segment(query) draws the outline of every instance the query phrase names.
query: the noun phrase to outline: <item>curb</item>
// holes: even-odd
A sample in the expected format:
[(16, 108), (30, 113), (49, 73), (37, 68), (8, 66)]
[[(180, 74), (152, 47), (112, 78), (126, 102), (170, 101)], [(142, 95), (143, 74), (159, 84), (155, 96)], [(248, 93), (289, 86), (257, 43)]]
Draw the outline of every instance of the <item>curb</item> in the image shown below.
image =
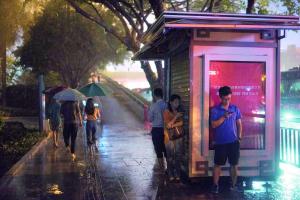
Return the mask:
[[(47, 134), (49, 135), (34, 145), (21, 159), (17, 162), (4, 174), (2, 178), (0, 178), (0, 194), (1, 194), (1, 190), (5, 188), (9, 183), (14, 176), (21, 170), (24, 165), (26, 161), (32, 159), (33, 156), (35, 156), (39, 149), (43, 146), (47, 144), (49, 139), (50, 139), (50, 134)], [(0, 196), (1, 198), (1, 195)]]

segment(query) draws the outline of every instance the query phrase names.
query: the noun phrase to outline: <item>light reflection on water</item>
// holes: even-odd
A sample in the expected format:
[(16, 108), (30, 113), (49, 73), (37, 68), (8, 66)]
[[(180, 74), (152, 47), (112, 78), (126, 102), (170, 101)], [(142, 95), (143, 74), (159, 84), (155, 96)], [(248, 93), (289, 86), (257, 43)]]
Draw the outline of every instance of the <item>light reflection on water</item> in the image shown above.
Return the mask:
[(59, 195), (63, 194), (63, 191), (61, 191), (58, 184), (54, 184), (50, 185), (50, 183), (47, 187), (47, 193), (55, 195)]

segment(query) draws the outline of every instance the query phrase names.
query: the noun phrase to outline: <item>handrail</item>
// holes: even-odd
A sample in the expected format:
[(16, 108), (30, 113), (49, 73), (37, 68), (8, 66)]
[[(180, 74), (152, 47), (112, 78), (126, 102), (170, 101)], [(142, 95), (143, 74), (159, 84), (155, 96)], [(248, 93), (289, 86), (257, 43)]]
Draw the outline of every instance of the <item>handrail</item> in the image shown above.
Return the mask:
[(101, 74), (102, 77), (108, 81), (113, 84), (117, 87), (123, 91), (133, 100), (139, 104), (139, 105), (144, 107), (145, 105), (148, 106), (150, 105), (150, 101), (149, 103), (147, 100), (140, 96), (136, 96), (138, 95), (128, 89), (109, 77), (105, 75)]
[(148, 115), (148, 110), (150, 106), (150, 102), (149, 102), (141, 96), (138, 95), (131, 91), (127, 88), (121, 85), (120, 84), (109, 77), (105, 75), (101, 74), (104, 79), (115, 86), (116, 87), (122, 90), (126, 95), (140, 106), (141, 106), (143, 110), (144, 124), (144, 129), (148, 131), (152, 130), (151, 129), (151, 123), (149, 122)]

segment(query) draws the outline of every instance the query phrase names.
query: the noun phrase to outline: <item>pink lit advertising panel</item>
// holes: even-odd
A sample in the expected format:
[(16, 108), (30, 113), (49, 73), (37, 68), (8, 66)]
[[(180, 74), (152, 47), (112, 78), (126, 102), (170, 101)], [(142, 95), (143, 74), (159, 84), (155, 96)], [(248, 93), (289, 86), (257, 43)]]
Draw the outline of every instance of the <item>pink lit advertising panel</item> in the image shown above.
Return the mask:
[[(265, 91), (266, 78), (265, 67), (265, 63), (261, 62), (245, 62), (223, 61), (211, 61), (210, 64), (209, 74), (210, 80), (210, 108), (219, 104), (220, 100), (218, 94), (218, 89), (222, 86), (230, 86), (233, 92), (232, 97), (232, 104), (237, 105), (242, 114), (243, 134), (243, 138), (241, 144), (241, 149), (264, 149), (265, 147)], [(210, 128), (210, 147), (212, 147), (213, 141), (213, 130)]]

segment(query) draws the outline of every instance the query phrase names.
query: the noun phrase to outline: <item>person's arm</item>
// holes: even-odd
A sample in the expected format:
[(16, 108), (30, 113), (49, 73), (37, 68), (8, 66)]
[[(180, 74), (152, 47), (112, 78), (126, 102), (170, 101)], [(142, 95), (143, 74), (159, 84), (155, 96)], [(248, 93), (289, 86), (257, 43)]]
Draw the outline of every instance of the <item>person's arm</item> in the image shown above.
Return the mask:
[(211, 123), (212, 128), (216, 128), (223, 124), (224, 121), (232, 115), (233, 114), (231, 114), (227, 112), (225, 112), (225, 114), (216, 120), (212, 120)]
[(237, 129), (238, 139), (241, 140), (242, 138), (242, 124), (241, 119), (237, 119), (239, 120), (236, 120)]
[(149, 110), (148, 113), (148, 118), (150, 122), (153, 122), (154, 120), (154, 114), (153, 105), (151, 105)]
[(97, 110), (97, 117), (99, 120), (101, 116), (100, 112), (100, 109), (98, 107)]
[(178, 122), (177, 122), (172, 125), (173, 129), (175, 127), (179, 127), (183, 126), (183, 121), (182, 120)]
[(79, 120), (79, 124), (82, 128), (83, 123), (82, 122), (82, 118), (80, 109), (78, 104), (76, 104), (76, 110)]
[(182, 113), (177, 113), (169, 123), (169, 125), (171, 128), (181, 126), (183, 125), (183, 121), (182, 118), (179, 122), (178, 119), (183, 116)]

